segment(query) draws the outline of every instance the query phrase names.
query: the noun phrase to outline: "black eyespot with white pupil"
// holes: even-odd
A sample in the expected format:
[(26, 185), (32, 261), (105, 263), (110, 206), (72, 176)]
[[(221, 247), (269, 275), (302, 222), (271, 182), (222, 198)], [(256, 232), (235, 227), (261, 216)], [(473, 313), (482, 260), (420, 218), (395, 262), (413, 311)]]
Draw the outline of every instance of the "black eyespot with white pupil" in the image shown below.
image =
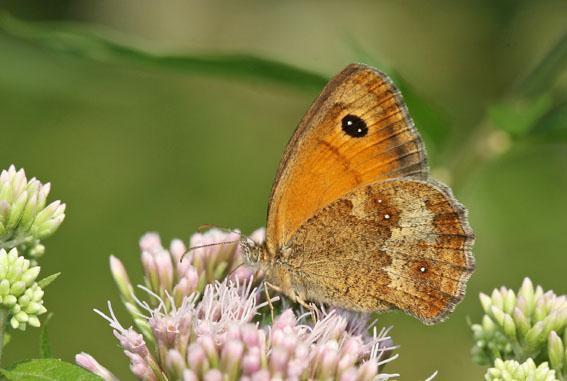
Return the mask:
[(343, 117), (342, 122), (342, 130), (348, 135), (355, 138), (359, 138), (365, 136), (368, 132), (368, 128), (365, 122), (359, 117), (355, 115), (350, 114)]

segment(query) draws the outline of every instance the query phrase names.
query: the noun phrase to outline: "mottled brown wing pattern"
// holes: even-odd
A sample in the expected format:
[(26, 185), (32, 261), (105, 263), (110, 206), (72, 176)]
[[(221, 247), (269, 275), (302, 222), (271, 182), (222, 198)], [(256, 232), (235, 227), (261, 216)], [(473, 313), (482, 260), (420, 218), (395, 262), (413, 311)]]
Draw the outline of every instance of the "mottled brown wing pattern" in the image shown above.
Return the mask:
[(427, 177), (426, 157), (421, 139), (414, 126), (400, 93), (386, 75), (368, 66), (354, 64), (348, 66), (327, 85), (301, 121), (289, 144), (280, 164), (269, 205), (267, 229), (267, 245), (269, 253), (275, 253), (307, 219), (320, 209), (355, 188), (381, 180), (410, 176), (423, 179)]
[(430, 180), (395, 179), (359, 187), (322, 209), (301, 226), (285, 246), (280, 257), (282, 268), (289, 272), (292, 288), (306, 300), (327, 303), (349, 309), (361, 311), (400, 309), (429, 324), (442, 320), (464, 296), (465, 286), (474, 268), (474, 260), (471, 251), (474, 237), (467, 221), (465, 209), (453, 198), (449, 189)]

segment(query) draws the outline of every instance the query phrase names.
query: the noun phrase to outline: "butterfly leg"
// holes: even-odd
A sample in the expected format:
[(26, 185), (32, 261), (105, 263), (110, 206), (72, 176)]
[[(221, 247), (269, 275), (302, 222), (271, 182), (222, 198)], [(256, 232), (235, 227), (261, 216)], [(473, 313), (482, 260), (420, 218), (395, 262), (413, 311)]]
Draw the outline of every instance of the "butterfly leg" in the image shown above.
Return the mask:
[[(292, 291), (288, 296), (290, 300), (294, 302), (299, 304), (307, 310), (315, 314), (314, 317), (319, 311), (317, 307), (314, 303), (308, 303), (296, 292)], [(264, 281), (264, 285), (265, 285), (264, 289), (268, 303), (270, 307), (272, 316), (272, 322), (274, 319), (274, 308), (270, 298), (268, 288), (270, 288), (275, 291), (287, 295), (281, 288), (271, 283)]]
[(316, 311), (317, 309), (316, 305), (312, 303), (308, 303), (302, 299), (302, 298), (297, 295), (295, 295), (295, 301), (305, 308), (310, 311)]
[(274, 307), (271, 301), (271, 297), (269, 293), (268, 288), (272, 288), (274, 291), (278, 292), (282, 292), (281, 288), (278, 287), (266, 281), (264, 281), (264, 289), (269, 307), (270, 307), (271, 313), (272, 323), (274, 320)]
[(319, 311), (317, 307), (314, 303), (307, 303), (304, 298), (304, 294), (303, 296), (302, 293), (299, 293), (294, 290), (293, 289), (289, 295), (289, 298), (294, 302), (299, 304), (308, 311), (312, 312), (317, 314)]

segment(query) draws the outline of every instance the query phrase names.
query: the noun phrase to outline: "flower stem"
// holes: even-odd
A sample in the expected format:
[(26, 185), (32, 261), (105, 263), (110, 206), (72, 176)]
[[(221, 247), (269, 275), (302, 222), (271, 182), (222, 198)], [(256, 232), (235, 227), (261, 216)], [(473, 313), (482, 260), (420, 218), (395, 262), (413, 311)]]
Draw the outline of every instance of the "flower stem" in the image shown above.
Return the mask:
[(25, 236), (24, 238), (20, 237), (21, 238), (15, 238), (11, 240), (2, 242), (0, 242), (0, 248), (8, 250), (18, 246), (26, 242)]
[(5, 333), (6, 325), (8, 318), (8, 311), (4, 309), (0, 309), (0, 366), (1, 364), (2, 356), (3, 352), (5, 337)]

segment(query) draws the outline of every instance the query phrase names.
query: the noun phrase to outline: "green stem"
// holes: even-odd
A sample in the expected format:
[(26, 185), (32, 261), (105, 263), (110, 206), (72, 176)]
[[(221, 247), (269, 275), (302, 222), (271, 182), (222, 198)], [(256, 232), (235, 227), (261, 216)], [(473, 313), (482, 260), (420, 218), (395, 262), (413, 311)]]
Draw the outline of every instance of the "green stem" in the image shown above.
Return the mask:
[(19, 237), (21, 238), (16, 238), (9, 241), (0, 242), (0, 248), (8, 250), (18, 246), (26, 242), (29, 239), (26, 237)]
[(0, 309), (0, 366), (1, 364), (2, 356), (3, 352), (5, 336), (5, 331), (8, 318), (8, 311), (4, 309)]

